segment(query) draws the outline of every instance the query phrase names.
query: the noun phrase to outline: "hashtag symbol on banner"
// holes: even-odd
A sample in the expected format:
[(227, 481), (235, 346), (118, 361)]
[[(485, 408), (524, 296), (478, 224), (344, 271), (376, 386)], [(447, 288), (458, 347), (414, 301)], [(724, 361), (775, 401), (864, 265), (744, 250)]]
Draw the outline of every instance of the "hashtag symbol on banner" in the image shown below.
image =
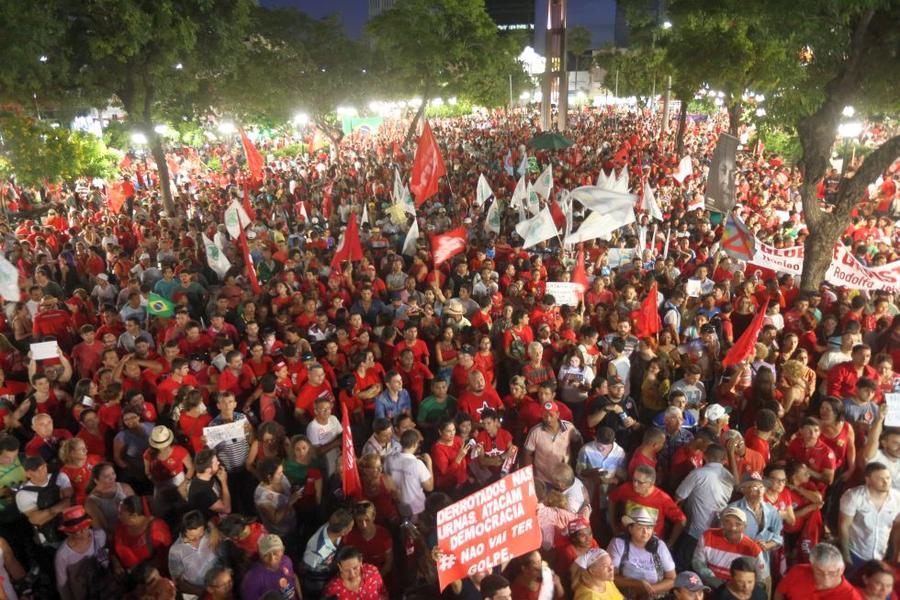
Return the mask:
[(446, 553), (442, 553), (439, 559), (439, 570), (444, 571), (451, 569), (455, 564), (456, 560), (455, 555)]

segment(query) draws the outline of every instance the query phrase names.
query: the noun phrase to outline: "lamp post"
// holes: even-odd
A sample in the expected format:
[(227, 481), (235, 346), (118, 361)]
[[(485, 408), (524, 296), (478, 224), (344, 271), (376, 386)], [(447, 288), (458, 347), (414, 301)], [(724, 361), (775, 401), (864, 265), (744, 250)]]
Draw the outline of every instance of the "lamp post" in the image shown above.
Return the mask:
[(840, 178), (843, 179), (846, 173), (848, 164), (848, 153), (850, 140), (858, 137), (861, 133), (864, 125), (858, 121), (842, 122), (838, 128), (838, 134), (844, 141), (842, 155), (842, 161)]

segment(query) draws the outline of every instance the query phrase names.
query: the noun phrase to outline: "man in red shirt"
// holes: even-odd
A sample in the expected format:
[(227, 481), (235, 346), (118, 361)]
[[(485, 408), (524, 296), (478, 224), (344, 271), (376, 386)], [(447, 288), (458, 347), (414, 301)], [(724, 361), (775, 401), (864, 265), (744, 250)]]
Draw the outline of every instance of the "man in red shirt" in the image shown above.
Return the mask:
[(217, 391), (229, 391), (233, 393), (238, 402), (246, 402), (249, 395), (254, 389), (257, 383), (257, 379), (249, 366), (244, 364), (243, 359), (243, 355), (238, 350), (233, 350), (226, 355), (226, 367), (219, 376), (217, 383)]
[(500, 415), (494, 410), (489, 408), (483, 410), (481, 414), (481, 421), (482, 429), (475, 435), (476, 444), (481, 447), (482, 452), (476, 461), (477, 465), (476, 473), (480, 475), (482, 471), (486, 471), (484, 478), (479, 477), (479, 481), (486, 483), (493, 478), (499, 476), (504, 463), (507, 459), (514, 460), (518, 448), (514, 445), (511, 433), (501, 427)]
[(621, 516), (639, 507), (647, 509), (656, 519), (654, 532), (659, 538), (664, 538), (667, 520), (672, 522), (667, 544), (671, 547), (681, 534), (687, 520), (685, 514), (668, 494), (655, 486), (656, 474), (654, 469), (646, 465), (639, 465), (635, 470), (631, 480), (624, 483), (609, 492), (609, 519), (615, 533), (623, 533), (624, 529), (621, 523)]
[(403, 381), (403, 387), (408, 390), (415, 407), (417, 407), (423, 400), (426, 383), (432, 381), (434, 376), (428, 367), (423, 363), (415, 359), (414, 351), (410, 348), (406, 348), (400, 352), (396, 369), (401, 376)]
[(479, 370), (472, 370), (469, 375), (467, 390), (459, 397), (458, 409), (472, 417), (474, 423), (479, 423), (481, 419), (481, 415), (482, 411), (489, 408), (498, 411), (502, 411), (503, 407), (502, 401), (497, 393), (493, 388), (487, 387), (484, 375)]
[(406, 328), (403, 333), (404, 339), (396, 347), (396, 351), (398, 355), (406, 349), (412, 350), (415, 360), (423, 364), (428, 364), (430, 357), (430, 352), (425, 342), (418, 338), (418, 330), (416, 325), (411, 324), (407, 324)]
[(179, 348), (182, 356), (189, 356), (196, 353), (209, 353), (213, 345), (213, 340), (209, 335), (201, 331), (200, 324), (195, 321), (190, 321), (185, 328), (185, 337), (179, 341)]
[(871, 358), (871, 348), (865, 344), (858, 344), (852, 348), (850, 361), (836, 365), (828, 371), (827, 384), (827, 395), (836, 397), (843, 400), (855, 397), (857, 381), (864, 376), (877, 382), (878, 375), (874, 368), (868, 364)]
[(776, 587), (773, 600), (863, 600), (863, 596), (844, 578), (845, 563), (839, 549), (831, 544), (821, 543), (814, 547), (810, 553), (810, 564), (798, 564), (790, 569)]
[(32, 419), (31, 425), (34, 435), (25, 446), (24, 452), (26, 456), (41, 456), (49, 465), (59, 465), (59, 449), (62, 442), (72, 438), (72, 434), (66, 429), (55, 429), (52, 417), (47, 414), (41, 413), (35, 415)]
[(82, 341), (73, 348), (72, 354), (75, 370), (79, 377), (84, 378), (92, 378), (94, 374), (101, 364), (101, 356), (105, 346), (101, 341), (96, 339), (94, 326), (89, 324), (85, 324), (79, 330)]
[(314, 363), (308, 367), (308, 377), (307, 381), (300, 390), (296, 398), (294, 415), (297, 420), (304, 425), (310, 420), (316, 400), (321, 397), (327, 397), (333, 404), (334, 400), (333, 390), (330, 384), (326, 379), (325, 371), (319, 363)]
[(820, 439), (821, 429), (819, 421), (812, 417), (807, 417), (802, 421), (799, 433), (791, 442), (788, 447), (788, 457), (804, 464), (809, 468), (811, 478), (819, 491), (823, 492), (834, 480), (836, 460), (834, 452)]
[(666, 440), (666, 433), (660, 429), (655, 427), (651, 427), (644, 432), (642, 444), (636, 449), (628, 465), (628, 470), (629, 476), (633, 476), (636, 468), (641, 465), (645, 465), (656, 471), (657, 467), (657, 456), (662, 449)]
[(72, 334), (73, 334), (69, 311), (57, 309), (57, 298), (50, 296), (45, 296), (41, 301), (38, 311), (33, 320), (32, 331), (34, 338), (38, 340), (47, 336), (54, 337), (63, 348), (71, 348)]
[(180, 357), (172, 360), (172, 371), (170, 376), (162, 381), (157, 387), (156, 392), (156, 402), (158, 413), (163, 414), (166, 410), (174, 401), (175, 394), (182, 385), (198, 386), (198, 382), (194, 376), (189, 374), (190, 367), (188, 360)]

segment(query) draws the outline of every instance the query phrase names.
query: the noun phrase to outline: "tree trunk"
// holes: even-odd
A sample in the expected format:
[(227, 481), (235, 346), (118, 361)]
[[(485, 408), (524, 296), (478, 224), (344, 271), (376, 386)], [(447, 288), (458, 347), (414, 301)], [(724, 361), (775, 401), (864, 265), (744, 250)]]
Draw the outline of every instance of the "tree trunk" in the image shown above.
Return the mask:
[(418, 126), (418, 122), (423, 116), (425, 112), (428, 100), (427, 94), (423, 94), (422, 102), (413, 119), (409, 127), (403, 143), (403, 147), (407, 147), (415, 134)]
[(840, 233), (839, 222), (828, 215), (823, 215), (826, 217), (815, 227), (809, 227), (810, 234), (806, 239), (804, 245), (804, 253), (803, 270), (800, 285), (801, 291), (806, 292), (818, 291), (825, 278), (826, 273), (832, 261), (833, 249), (835, 243), (838, 239)]
[(733, 104), (728, 107), (729, 123), (729, 132), (733, 137), (738, 137), (738, 130), (740, 125), (741, 109), (741, 105), (739, 100), (736, 100)]
[(683, 154), (684, 144), (684, 136), (686, 128), (686, 121), (688, 101), (683, 98), (678, 98), (681, 103), (678, 121), (678, 127), (676, 137), (676, 156), (680, 156)]
[(153, 129), (152, 123), (146, 126), (146, 133), (149, 142), (152, 155), (157, 164), (160, 191), (163, 205), (167, 213), (170, 218), (177, 218), (178, 214), (177, 208), (172, 195), (170, 183), (170, 177), (164, 149), (160, 137)]

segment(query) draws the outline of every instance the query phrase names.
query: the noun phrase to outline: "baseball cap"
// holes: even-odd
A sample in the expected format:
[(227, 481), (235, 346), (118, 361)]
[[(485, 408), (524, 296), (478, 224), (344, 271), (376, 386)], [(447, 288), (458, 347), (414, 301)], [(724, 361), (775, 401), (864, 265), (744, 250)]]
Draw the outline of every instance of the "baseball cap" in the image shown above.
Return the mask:
[(674, 584), (674, 587), (684, 589), (691, 592), (704, 591), (708, 591), (711, 589), (704, 585), (701, 578), (694, 572), (690, 571), (684, 571), (676, 576)]
[(568, 531), (570, 535), (575, 533), (583, 529), (590, 529), (590, 523), (585, 519), (580, 517), (571, 521), (568, 526)]
[(720, 513), (720, 521), (729, 516), (735, 517), (744, 523), (746, 523), (747, 519), (746, 515), (743, 510), (735, 507), (728, 507)]
[(559, 409), (558, 405), (554, 400), (550, 400), (542, 404), (542, 410), (544, 414), (551, 413), (558, 413)]

